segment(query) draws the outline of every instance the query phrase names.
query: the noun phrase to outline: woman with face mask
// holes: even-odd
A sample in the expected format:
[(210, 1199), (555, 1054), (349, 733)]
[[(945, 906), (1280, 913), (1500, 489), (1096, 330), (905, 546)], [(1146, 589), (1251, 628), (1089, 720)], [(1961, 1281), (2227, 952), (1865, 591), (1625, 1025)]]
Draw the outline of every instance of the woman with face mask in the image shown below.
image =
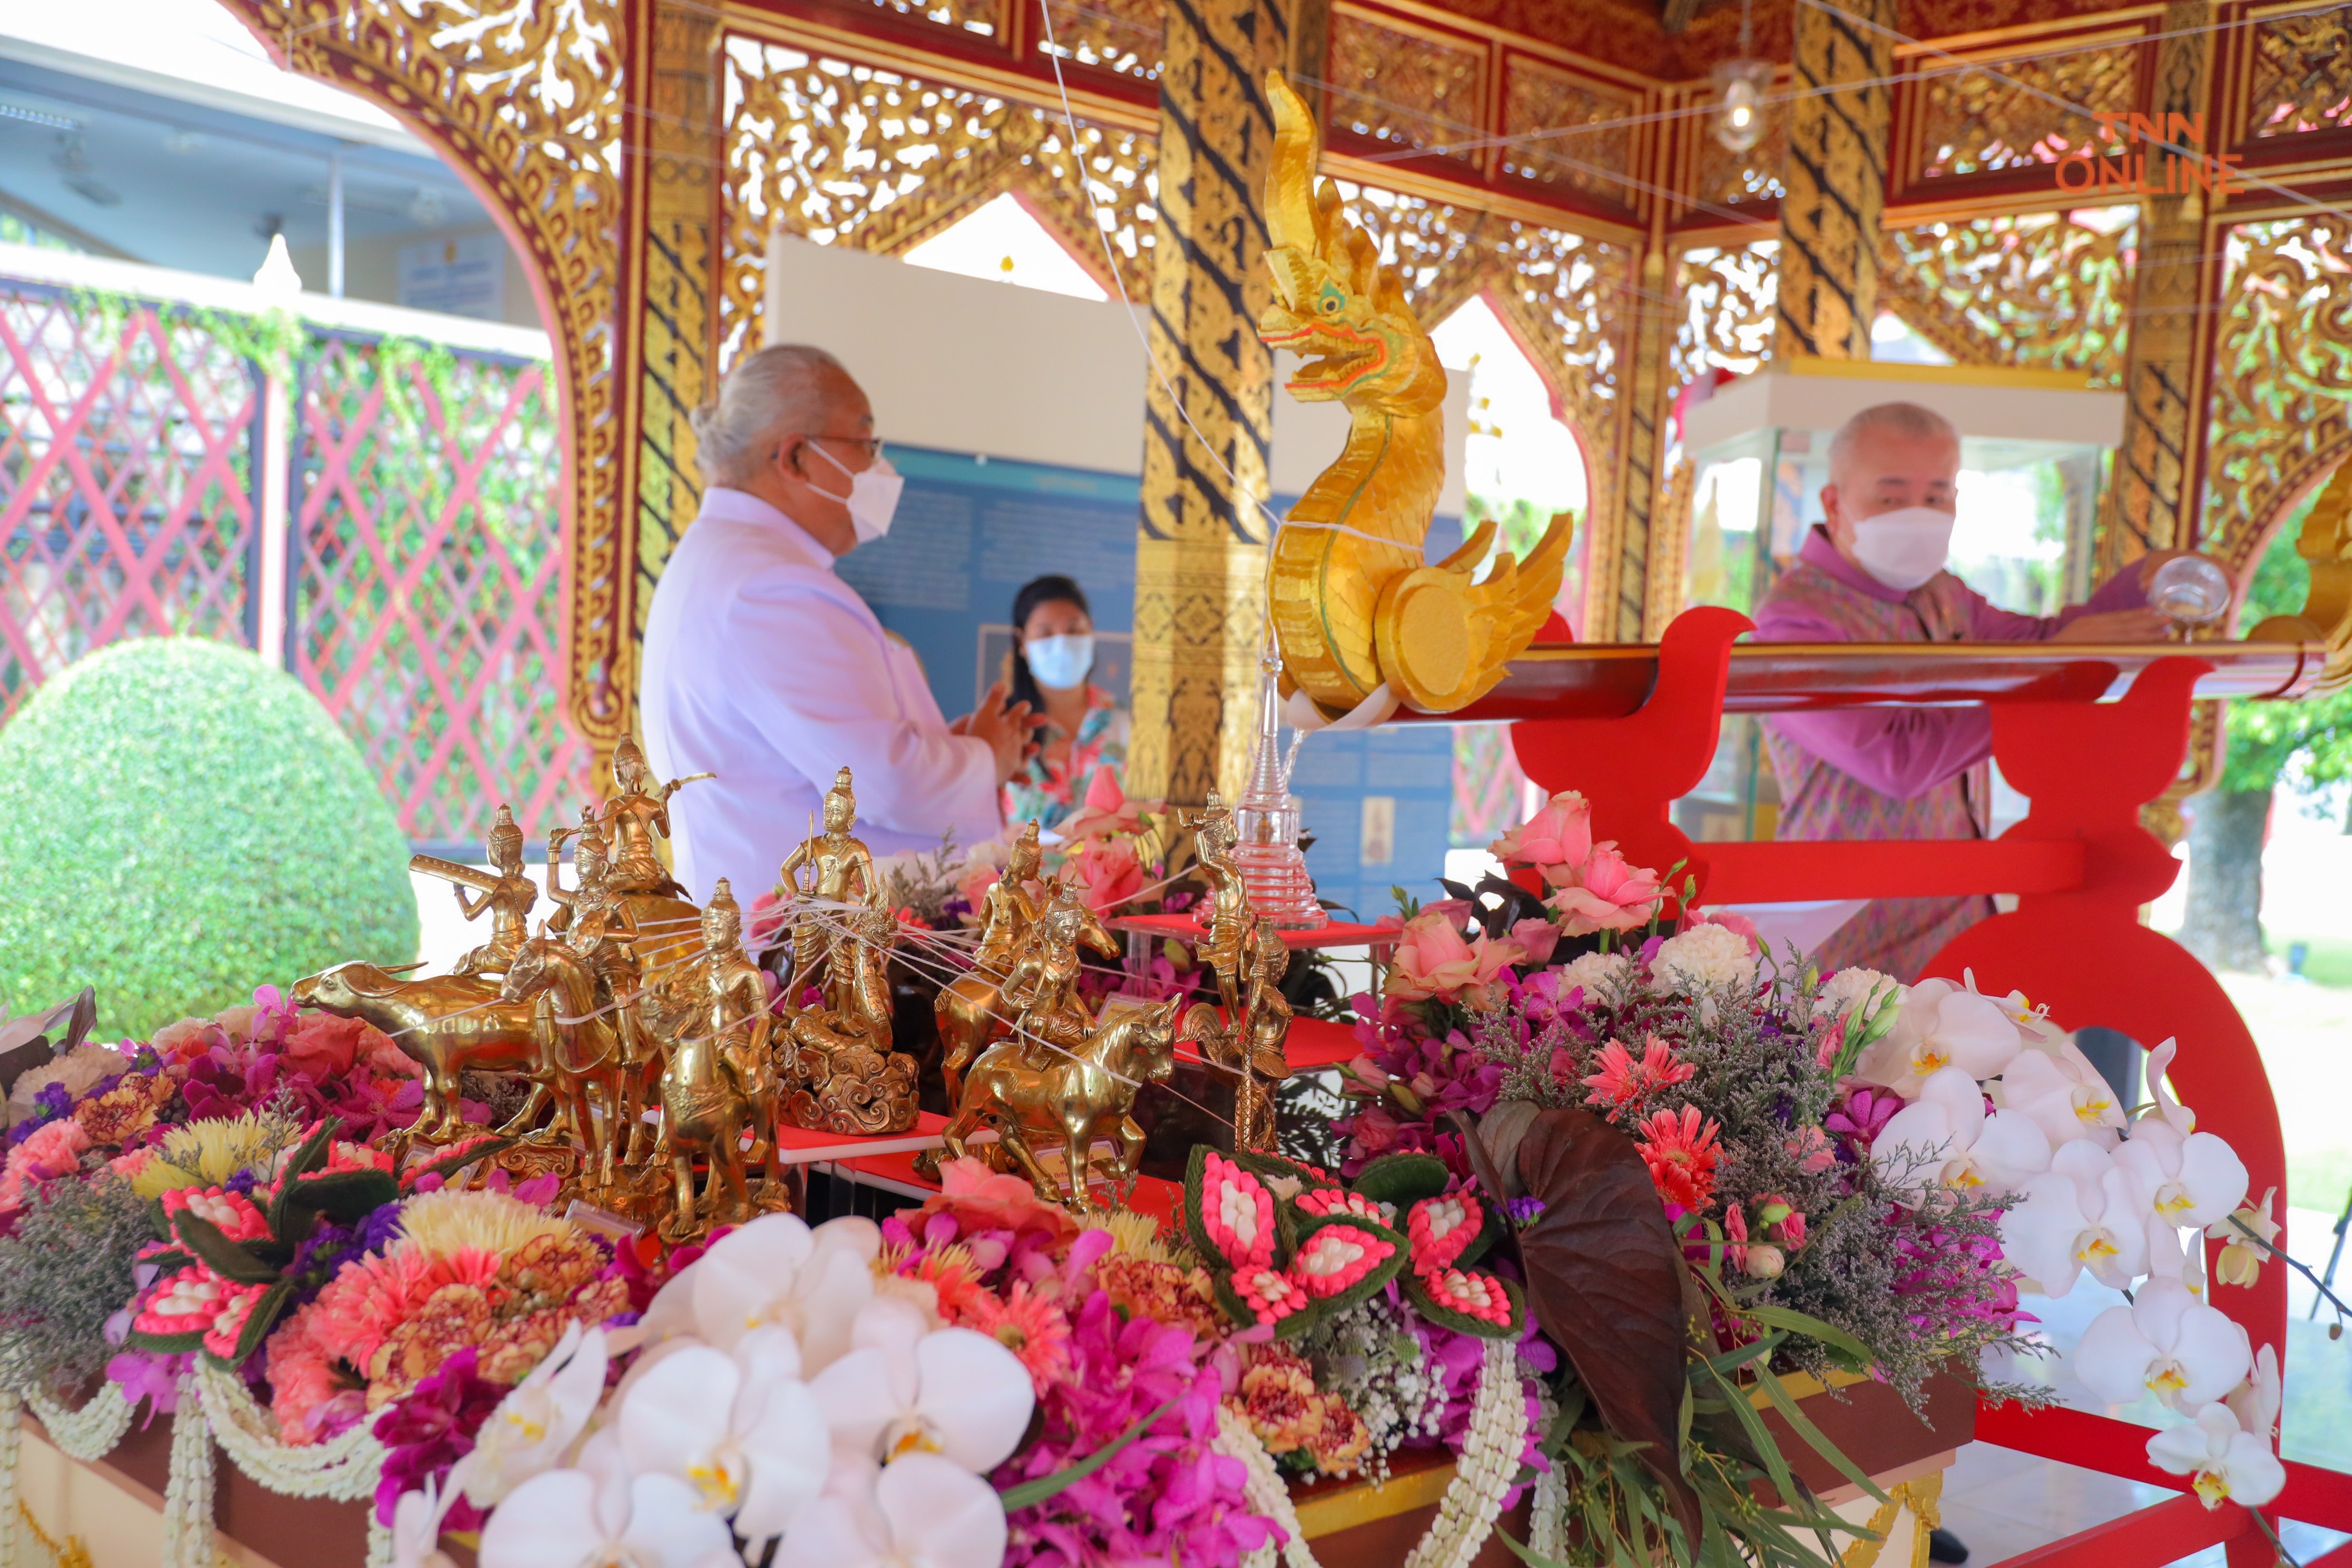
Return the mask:
[(1009, 686), (1013, 700), (1045, 717), (1034, 752), (1006, 786), (1006, 818), (1010, 824), (1034, 819), (1052, 830), (1083, 801), (1087, 785), (1098, 767), (1122, 768), (1129, 734), (1129, 714), (1088, 679), (1095, 663), (1094, 626), (1086, 595), (1071, 578), (1054, 574), (1034, 579), (1017, 592), (1013, 608), (1014, 648), (1010, 656)]

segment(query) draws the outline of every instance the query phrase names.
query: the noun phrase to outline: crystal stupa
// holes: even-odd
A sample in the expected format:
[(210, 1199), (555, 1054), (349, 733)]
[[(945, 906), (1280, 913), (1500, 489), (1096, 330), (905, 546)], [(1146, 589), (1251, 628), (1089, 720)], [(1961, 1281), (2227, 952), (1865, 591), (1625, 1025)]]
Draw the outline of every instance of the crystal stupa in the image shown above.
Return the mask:
[(1278, 740), (1281, 703), (1276, 667), (1268, 663), (1262, 675), (1258, 731), (1248, 783), (1234, 814), (1238, 842), (1232, 853), (1255, 915), (1287, 929), (1318, 929), (1329, 921), (1319, 904), (1298, 843), (1300, 807), (1288, 790), (1291, 757), (1285, 757)]

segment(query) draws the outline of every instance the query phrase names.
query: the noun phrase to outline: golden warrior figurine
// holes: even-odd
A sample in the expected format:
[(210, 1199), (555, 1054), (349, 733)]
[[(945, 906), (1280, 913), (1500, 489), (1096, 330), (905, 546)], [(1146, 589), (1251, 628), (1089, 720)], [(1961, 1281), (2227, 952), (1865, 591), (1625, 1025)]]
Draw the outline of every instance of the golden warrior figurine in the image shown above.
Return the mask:
[[(522, 870), (523, 837), (509, 806), (502, 804), (485, 847), (496, 875), (425, 855), (412, 856), (411, 869), (450, 880), (461, 912), (469, 922), (488, 911), (491, 924), (489, 941), (461, 956), (450, 973), (457, 975), (503, 974), (529, 937), (529, 917), (539, 898), (539, 889)], [(478, 890), (479, 897), (469, 896), (468, 889)]]
[[(868, 847), (852, 835), (856, 812), (850, 769), (839, 769), (835, 785), (825, 794), (823, 834), (803, 841), (782, 862), (777, 880), (788, 901), (810, 901), (793, 921), (790, 971), (782, 992), (788, 1003), (796, 1005), (807, 987), (825, 985), (848, 904), (881, 907), (882, 891)], [(803, 888), (799, 877), (804, 869), (812, 874), (814, 885)]]
[(1185, 818), (1184, 825), (1195, 831), (1197, 864), (1210, 889), (1207, 940), (1199, 947), (1199, 958), (1215, 973), (1225, 1014), (1229, 1018), (1240, 1014), (1246, 948), (1252, 928), (1252, 913), (1239, 868), (1230, 857), (1239, 838), (1233, 816), (1214, 790), (1210, 790), (1202, 812)]
[(892, 996), (887, 976), (888, 955), (896, 941), (896, 916), (886, 908), (866, 907), (832, 917), (847, 929), (835, 933), (823, 1007), (800, 1010), (790, 1027), (796, 1050), (794, 1085), (786, 1102), (787, 1116), (797, 1126), (848, 1135), (898, 1133), (912, 1128), (917, 1119), (917, 1062), (908, 1054), (893, 1052)]
[(1003, 1023), (1002, 988), (1040, 910), (1027, 886), (1037, 878), (1040, 868), (1039, 824), (1033, 819), (1014, 842), (1001, 879), (985, 892), (979, 912), (972, 970), (941, 988), (935, 1002), (935, 1019), (942, 1046), (940, 1069), (949, 1108), (953, 1110), (964, 1069), (1008, 1025)]
[[(773, 1206), (786, 1196), (772, 1135), (776, 1084), (769, 1042), (772, 1021), (761, 973), (741, 947), (741, 915), (723, 878), (701, 916), (704, 950), (662, 981), (652, 1014), (667, 1047), (659, 1087), (663, 1118), (659, 1152), (668, 1156), (674, 1190), (673, 1210), (659, 1229), (673, 1243), (702, 1235), (712, 1226), (744, 1219), (756, 1205), (744, 1174), (740, 1136), (749, 1130), (768, 1147), (768, 1173), (756, 1206)], [(708, 1175), (699, 1196), (695, 1190), (694, 1162), (697, 1152), (708, 1163)]]
[(625, 736), (614, 748), (612, 765), (618, 795), (604, 804), (600, 818), (613, 847), (612, 887), (621, 893), (653, 893), (684, 900), (688, 892), (669, 876), (659, 856), (655, 840), (672, 836), (667, 808), (669, 797), (686, 784), (715, 776), (706, 773), (658, 784), (635, 739)]
[(1020, 957), (1007, 975), (1001, 992), (1004, 1010), (1013, 1016), (1021, 1063), (1033, 1068), (1044, 1065), (1056, 1051), (1072, 1052), (1083, 1044), (1095, 1021), (1090, 1011), (1077, 994), (1076, 984), (1084, 964), (1078, 948), (1089, 916), (1074, 885), (1065, 884), (1032, 926)]

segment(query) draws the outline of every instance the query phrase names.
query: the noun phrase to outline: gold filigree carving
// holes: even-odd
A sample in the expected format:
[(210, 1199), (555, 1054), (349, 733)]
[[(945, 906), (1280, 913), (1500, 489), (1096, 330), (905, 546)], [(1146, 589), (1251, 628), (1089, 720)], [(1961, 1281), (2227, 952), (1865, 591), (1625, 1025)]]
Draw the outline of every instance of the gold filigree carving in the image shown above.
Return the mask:
[(876, 9), (928, 21), (960, 32), (992, 37), (1003, 37), (1006, 32), (1006, 0), (869, 0)]
[[(1412, 147), (1449, 148), (1483, 138), (1486, 125), (1486, 52), (1484, 47), (1335, 5), (1330, 20), (1328, 71), (1330, 91), (1328, 114), (1331, 125), (1386, 142)], [(1482, 152), (1466, 149), (1454, 156), (1483, 162)]]
[(2200, 546), (2242, 566), (2281, 513), (2352, 448), (2352, 221), (2336, 215), (2313, 215), (2233, 226), (2228, 232), (2224, 312), (2214, 353), (2207, 441), (2204, 517), (2213, 521)]
[(2332, 7), (2299, 15), (2272, 16), (2254, 25), (2252, 33), (2247, 133), (2252, 137), (2274, 138), (2352, 126), (2352, 33), (2347, 30), (2341, 11)]
[(1844, 9), (1800, 6), (1792, 27), (1792, 97), (1787, 106), (1789, 153), (1781, 173), (1788, 192), (1779, 205), (1780, 236), (1776, 354), (1866, 361), (1878, 292), (1878, 250), (1891, 108), (1892, 43), (1899, 20), (1895, 0), (1850, 0)]
[[(1763, 134), (1747, 153), (1729, 150), (1704, 130), (1694, 137), (1696, 146), (1688, 200), (1702, 213), (1736, 216), (1743, 207), (1752, 209), (1764, 203), (1780, 200), (1787, 192), (1782, 174), (1788, 157), (1789, 103), (1782, 101), (1768, 104)], [(1776, 79), (1771, 90), (1774, 98), (1784, 98), (1790, 89), (1786, 79)], [(1685, 100), (1685, 109), (1703, 114), (1710, 98)]]
[(1927, 74), (1919, 84), (1918, 178), (1979, 174), (2022, 165), (2050, 164), (2068, 156), (2104, 152), (2096, 137), (2095, 112), (2128, 113), (2139, 105), (2139, 51), (2135, 45), (2120, 44), (2112, 47), (2078, 49), (2045, 58), (2019, 58)]
[(1633, 129), (1625, 122), (1636, 105), (1627, 95), (1604, 91), (1570, 72), (1523, 57), (1513, 57), (1508, 67), (1504, 105), (1506, 136), (1531, 139), (1504, 147), (1501, 168), (1508, 174), (1543, 185), (1570, 188), (1615, 205), (1633, 206), (1636, 192), (1625, 177), (1633, 170)]
[(733, 35), (723, 50), (724, 239), (719, 307), (721, 364), (759, 341), (768, 236), (774, 226), (815, 241), (899, 254), (1007, 190), (1014, 193), (1108, 290), (1118, 291), (1106, 266), (1095, 213), (1075, 175), (1080, 162), (1095, 203), (1115, 217), (1108, 238), (1129, 299), (1147, 299), (1156, 201), (1154, 138), (1143, 132), (1079, 121), (1079, 158), (1072, 159), (1061, 111)]
[(1774, 340), (1778, 240), (1764, 239), (1736, 247), (1701, 247), (1684, 253), (1678, 265), (1675, 289), (1681, 320), (1669, 353), (1673, 385), (1683, 386), (1718, 366), (1741, 375), (1754, 372), (1770, 356)]
[(2120, 385), (2126, 353), (2137, 208), (2126, 206), (1933, 224), (1889, 232), (1884, 237), (1880, 303), (1958, 363), (2077, 370), (2102, 387)]
[(602, 744), (616, 739), (625, 723), (629, 629), (619, 599), (628, 573), (620, 497), (613, 337), (618, 282), (618, 183), (605, 153), (623, 137), (622, 9), (615, 0), (223, 0), (289, 68), (334, 83), (402, 116), (414, 132), (467, 172), (499, 208), (538, 278), (540, 300), (554, 343), (566, 422), (573, 531), (571, 707), (583, 732)]
[[(1064, 58), (1146, 79), (1157, 79), (1166, 46), (1164, 0), (1047, 0), (1055, 43)], [(1035, 44), (1041, 54), (1056, 52), (1041, 36)]]

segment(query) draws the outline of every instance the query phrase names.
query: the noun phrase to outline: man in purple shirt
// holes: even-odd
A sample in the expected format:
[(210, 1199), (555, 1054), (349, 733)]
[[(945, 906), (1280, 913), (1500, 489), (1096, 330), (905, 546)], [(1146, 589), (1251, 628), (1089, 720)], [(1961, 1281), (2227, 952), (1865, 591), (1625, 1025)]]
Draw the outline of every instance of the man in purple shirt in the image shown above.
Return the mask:
[[(2043, 619), (1997, 609), (1943, 567), (1954, 520), (1960, 455), (1958, 431), (1936, 412), (1900, 401), (1864, 409), (1836, 433), (1830, 449), (1830, 483), (1820, 492), (1826, 521), (1812, 530), (1795, 563), (1773, 584), (1756, 613), (1756, 640), (1792, 642), (2060, 641), (2109, 643), (2162, 640), (2168, 623), (2145, 605), (2144, 582), (2158, 563), (2181, 552), (2153, 552), (2101, 587), (2088, 602)], [(1863, 708), (1769, 715), (1764, 738), (1783, 800), (1776, 836), (1782, 839), (1957, 839), (1988, 835), (1991, 715), (1975, 708)], [(1947, 942), (1994, 910), (1989, 896), (1874, 900), (1828, 937), (1811, 955), (1823, 973), (1853, 965), (1876, 969), (1909, 984)]]

